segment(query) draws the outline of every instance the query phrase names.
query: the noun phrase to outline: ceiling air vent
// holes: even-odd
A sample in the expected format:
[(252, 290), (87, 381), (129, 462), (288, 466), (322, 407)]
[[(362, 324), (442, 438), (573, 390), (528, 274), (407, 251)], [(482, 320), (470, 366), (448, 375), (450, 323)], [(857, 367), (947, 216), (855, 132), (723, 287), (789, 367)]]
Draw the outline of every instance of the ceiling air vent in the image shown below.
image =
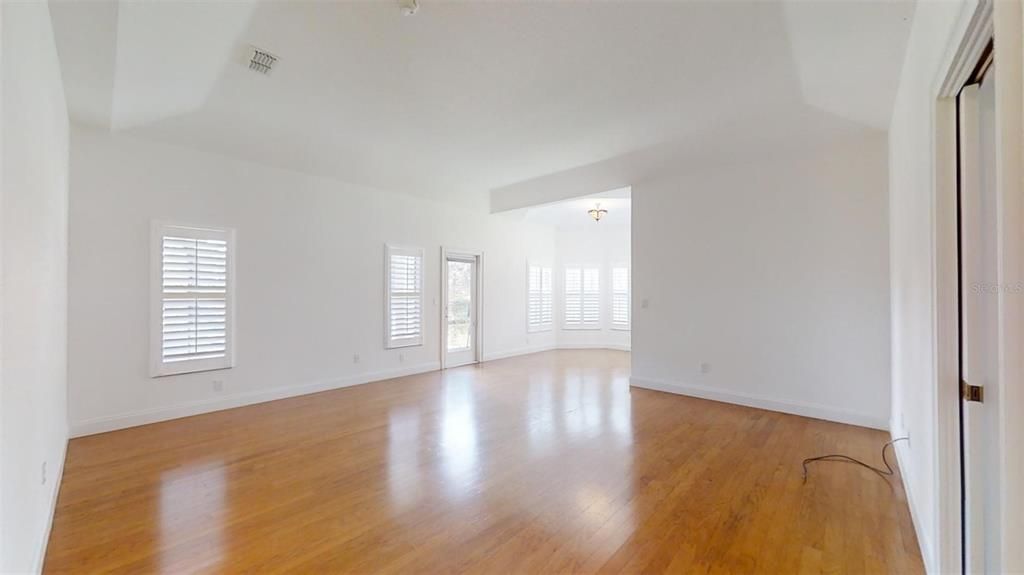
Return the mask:
[(264, 75), (269, 75), (278, 60), (276, 56), (264, 50), (255, 47), (251, 47), (248, 65), (249, 69)]

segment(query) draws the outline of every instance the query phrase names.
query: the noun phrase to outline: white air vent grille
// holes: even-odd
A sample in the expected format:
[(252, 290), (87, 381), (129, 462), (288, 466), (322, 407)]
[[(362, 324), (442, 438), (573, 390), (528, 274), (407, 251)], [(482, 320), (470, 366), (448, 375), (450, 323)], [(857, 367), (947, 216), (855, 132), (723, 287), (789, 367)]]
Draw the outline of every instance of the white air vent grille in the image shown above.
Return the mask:
[(251, 51), (248, 65), (249, 69), (265, 75), (269, 75), (278, 60), (277, 56), (258, 48), (253, 47)]

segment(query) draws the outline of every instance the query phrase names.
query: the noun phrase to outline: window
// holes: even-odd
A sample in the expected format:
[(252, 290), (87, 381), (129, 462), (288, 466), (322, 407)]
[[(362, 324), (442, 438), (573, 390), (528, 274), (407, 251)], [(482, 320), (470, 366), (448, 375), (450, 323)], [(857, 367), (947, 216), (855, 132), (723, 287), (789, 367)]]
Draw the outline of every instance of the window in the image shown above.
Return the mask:
[(612, 267), (612, 278), (611, 325), (612, 329), (625, 330), (630, 330), (630, 271), (628, 267)]
[(386, 246), (386, 322), (385, 347), (394, 348), (422, 345), (422, 319), (423, 251), (418, 248), (403, 248)]
[(233, 232), (227, 230), (174, 226), (157, 223), (153, 225), (152, 247), (153, 274), (152, 285), (151, 372), (153, 377), (233, 367), (233, 333)]
[(569, 329), (600, 329), (600, 292), (599, 269), (595, 267), (567, 267), (565, 271), (565, 295), (564, 326)]
[(547, 331), (551, 329), (553, 316), (552, 305), (553, 296), (552, 287), (552, 268), (536, 265), (528, 265), (528, 332), (534, 332)]

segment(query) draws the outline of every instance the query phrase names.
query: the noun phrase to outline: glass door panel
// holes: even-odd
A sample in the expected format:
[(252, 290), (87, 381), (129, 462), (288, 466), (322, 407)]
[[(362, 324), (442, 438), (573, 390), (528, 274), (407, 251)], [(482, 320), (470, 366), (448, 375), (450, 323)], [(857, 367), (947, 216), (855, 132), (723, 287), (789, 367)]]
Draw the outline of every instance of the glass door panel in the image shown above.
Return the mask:
[(446, 323), (446, 367), (453, 367), (475, 362), (476, 322), (475, 312), (476, 306), (476, 269), (475, 258), (469, 259), (450, 257), (445, 263), (447, 295), (445, 319)]

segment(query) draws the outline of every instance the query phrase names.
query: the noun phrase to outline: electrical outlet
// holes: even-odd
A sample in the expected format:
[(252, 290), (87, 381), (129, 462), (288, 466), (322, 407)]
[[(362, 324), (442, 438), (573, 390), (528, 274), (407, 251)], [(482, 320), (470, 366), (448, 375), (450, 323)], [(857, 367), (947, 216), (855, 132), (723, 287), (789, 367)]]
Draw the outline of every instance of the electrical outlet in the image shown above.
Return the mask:
[(353, 357), (353, 363), (358, 364), (360, 361), (360, 355), (358, 354), (354, 354)]
[(400, 362), (404, 362), (404, 354), (400, 352), (398, 357)]
[(45, 485), (47, 481), (47, 463), (45, 460), (41, 465), (41, 484)]
[(640, 307), (643, 309), (647, 309), (649, 306), (649, 302), (648, 298), (643, 298), (640, 303)]
[(701, 362), (699, 366), (700, 372), (702, 374), (707, 374), (711, 372), (711, 364), (706, 362)]
[(212, 380), (212, 387), (215, 392), (219, 392), (223, 391), (223, 380), (216, 379), (218, 380)]

